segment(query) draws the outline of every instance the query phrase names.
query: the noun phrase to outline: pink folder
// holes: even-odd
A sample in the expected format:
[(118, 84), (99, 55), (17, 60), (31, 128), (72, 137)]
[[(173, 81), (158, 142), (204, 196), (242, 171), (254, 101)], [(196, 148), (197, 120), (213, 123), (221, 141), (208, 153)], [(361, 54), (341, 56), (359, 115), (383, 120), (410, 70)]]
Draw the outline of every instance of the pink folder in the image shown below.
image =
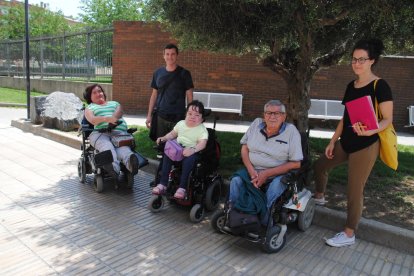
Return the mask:
[(370, 96), (364, 96), (345, 103), (352, 125), (356, 123), (356, 122), (360, 122), (367, 126), (366, 130), (378, 129), (379, 127), (372, 101)]

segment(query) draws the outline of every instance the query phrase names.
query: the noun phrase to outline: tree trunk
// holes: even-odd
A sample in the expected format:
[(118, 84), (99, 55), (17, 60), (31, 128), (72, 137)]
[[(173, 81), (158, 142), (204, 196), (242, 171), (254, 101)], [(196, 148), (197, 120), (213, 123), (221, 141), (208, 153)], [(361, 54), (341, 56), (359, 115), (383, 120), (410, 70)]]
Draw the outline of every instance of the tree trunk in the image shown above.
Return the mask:
[(310, 99), (309, 94), (311, 78), (298, 72), (297, 74), (289, 79), (287, 84), (288, 88), (289, 96), (287, 105), (288, 109), (288, 121), (293, 122), (301, 133), (307, 132), (309, 128), (308, 115), (308, 111), (310, 107)]
[(295, 61), (289, 71), (290, 73), (286, 80), (289, 94), (288, 105), (288, 114), (292, 121), (296, 126), (301, 134), (309, 130), (308, 111), (310, 107), (310, 99), (309, 95), (310, 85), (314, 72), (312, 68), (312, 62), (313, 46), (311, 33), (304, 19), (304, 12), (303, 8), (299, 8), (295, 13), (295, 17), (297, 21), (297, 30), (300, 47), (299, 47)]

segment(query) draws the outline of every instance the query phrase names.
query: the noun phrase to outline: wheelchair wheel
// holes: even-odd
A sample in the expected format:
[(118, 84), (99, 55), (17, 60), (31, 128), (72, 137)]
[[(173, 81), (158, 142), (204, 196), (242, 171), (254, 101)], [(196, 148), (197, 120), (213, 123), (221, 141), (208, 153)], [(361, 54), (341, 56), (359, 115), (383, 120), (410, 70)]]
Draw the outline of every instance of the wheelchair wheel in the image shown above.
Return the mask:
[(191, 208), (190, 215), (190, 220), (193, 222), (199, 222), (203, 220), (204, 216), (204, 209), (200, 204), (196, 204)]
[(103, 192), (104, 188), (104, 180), (102, 175), (95, 175), (94, 180), (94, 190), (99, 193)]
[(284, 246), (286, 243), (286, 234), (284, 235), (282, 240), (278, 241), (279, 236), (280, 232), (280, 227), (275, 226), (270, 229), (270, 230), (266, 237), (265, 243), (262, 245), (262, 249), (267, 253), (276, 253), (280, 251)]
[(156, 195), (152, 195), (150, 199), (148, 204), (148, 208), (151, 212), (156, 213), (156, 212), (160, 212), (163, 207), (164, 207), (165, 201), (163, 196)]
[(80, 183), (85, 183), (86, 177), (86, 166), (84, 158), (80, 158), (78, 162), (78, 175)]
[(205, 202), (206, 209), (209, 211), (212, 211), (216, 209), (219, 203), (221, 194), (221, 182), (219, 179), (215, 179), (207, 189), (206, 193)]
[(214, 212), (211, 218), (211, 225), (214, 230), (219, 233), (222, 234), (221, 230), (224, 226), (225, 220), (225, 213), (223, 209), (219, 209)]
[(299, 213), (298, 220), (298, 226), (299, 230), (304, 231), (306, 231), (311, 225), (313, 220), (315, 209), (315, 202), (313, 198), (310, 198), (309, 201), (308, 201), (304, 211)]

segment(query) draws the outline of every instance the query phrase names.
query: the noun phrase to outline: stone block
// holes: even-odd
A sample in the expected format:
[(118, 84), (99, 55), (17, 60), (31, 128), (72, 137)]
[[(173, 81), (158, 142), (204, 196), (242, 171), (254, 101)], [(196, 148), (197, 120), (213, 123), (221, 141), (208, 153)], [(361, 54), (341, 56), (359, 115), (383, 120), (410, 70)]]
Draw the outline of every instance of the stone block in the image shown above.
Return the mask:
[(30, 99), (30, 117), (31, 123), (36, 124), (42, 124), (42, 121), (40, 116), (42, 112), (44, 109), (44, 103), (47, 97), (48, 96), (31, 96)]
[(62, 92), (57, 91), (52, 93), (47, 96), (43, 104), (43, 109), (41, 112), (40, 117), (44, 127), (58, 129), (64, 131), (71, 131), (76, 130), (79, 128), (83, 115), (83, 103), (75, 94)]

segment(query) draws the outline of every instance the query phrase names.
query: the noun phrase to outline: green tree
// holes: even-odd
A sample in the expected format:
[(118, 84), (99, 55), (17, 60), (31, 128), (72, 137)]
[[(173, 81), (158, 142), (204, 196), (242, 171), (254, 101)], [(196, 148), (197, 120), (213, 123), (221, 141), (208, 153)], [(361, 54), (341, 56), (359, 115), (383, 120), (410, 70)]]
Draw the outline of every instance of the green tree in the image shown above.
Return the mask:
[[(71, 29), (70, 25), (66, 20), (61, 12), (55, 13), (48, 10), (33, 6), (29, 10), (29, 31), (30, 37), (36, 37), (50, 35), (60, 34)], [(25, 37), (25, 14), (24, 5), (16, 5), (9, 8), (7, 13), (0, 17), (0, 40), (5, 39), (21, 39)]]
[(129, 21), (142, 20), (142, 15), (141, 11), (143, 7), (143, 1), (139, 0), (81, 0), (82, 7), (80, 7), (83, 12), (84, 13), (80, 15), (84, 23), (91, 27), (100, 27), (111, 26), (113, 22), (118, 20)]
[(387, 47), (387, 54), (398, 53), (402, 50), (412, 48), (414, 19), (414, 0), (379, 0), (375, 1), (357, 0), (244, 0), (237, 1), (229, 0), (148, 0), (144, 12), (149, 15), (148, 19), (158, 20), (179, 40), (181, 47), (239, 54), (252, 53), (256, 54), (264, 65), (280, 75), (287, 83), (289, 94), (288, 107), (291, 120), (297, 124), (299, 131), (304, 132), (308, 127), (308, 112), (310, 105), (309, 89), (312, 78), (320, 68), (327, 67), (348, 59), (352, 45), (360, 38), (373, 37), (383, 39)]

